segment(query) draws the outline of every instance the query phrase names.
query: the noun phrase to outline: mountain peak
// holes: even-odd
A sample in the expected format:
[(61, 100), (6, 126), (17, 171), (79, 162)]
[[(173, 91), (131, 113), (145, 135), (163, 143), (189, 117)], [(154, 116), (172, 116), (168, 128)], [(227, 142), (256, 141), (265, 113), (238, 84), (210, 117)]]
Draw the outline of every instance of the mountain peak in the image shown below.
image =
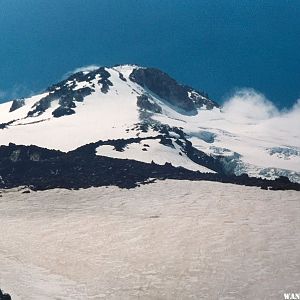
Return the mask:
[[(70, 151), (88, 144), (100, 142), (91, 151), (97, 155), (123, 159), (132, 159), (149, 163), (153, 161), (160, 164), (171, 163), (175, 166), (181, 166), (191, 170), (206, 172), (218, 172), (223, 169), (228, 174), (241, 174), (245, 173), (266, 178), (274, 178), (285, 175), (295, 181), (300, 182), (299, 163), (299, 149), (287, 138), (285, 133), (267, 136), (260, 136), (261, 133), (252, 126), (249, 132), (249, 124), (234, 124), (226, 113), (221, 111), (218, 104), (213, 101), (204, 93), (178, 82), (166, 73), (156, 68), (133, 65), (119, 65), (111, 67), (96, 67), (78, 70), (67, 78), (51, 86), (42, 93), (26, 99), (18, 99), (0, 105), (0, 132), (2, 145), (13, 143), (23, 145), (35, 145), (43, 148)], [(278, 140), (285, 141), (278, 145)], [(288, 150), (285, 145), (291, 145)]]
[[(113, 67), (95, 67), (86, 69), (82, 68), (62, 81), (49, 87), (46, 91), (47, 95), (43, 97), (33, 105), (27, 115), (27, 117), (36, 117), (46, 112), (51, 106), (53, 102), (58, 101), (59, 106), (52, 112), (53, 117), (60, 117), (75, 114), (75, 109), (78, 103), (83, 102), (84, 98), (92, 94), (100, 88), (101, 93), (105, 94), (109, 93), (111, 87), (115, 86), (118, 93), (118, 88), (122, 89), (122, 85), (131, 85), (132, 91), (136, 92), (137, 90), (133, 83), (137, 84), (140, 89), (137, 96), (140, 104), (145, 103), (146, 98), (158, 99), (168, 105), (173, 109), (183, 114), (190, 115), (196, 115), (198, 109), (204, 107), (207, 109), (211, 109), (215, 107), (219, 107), (217, 103), (209, 99), (207, 95), (185, 85), (180, 84), (166, 73), (158, 69), (154, 68), (141, 67), (136, 65), (120, 65)], [(21, 101), (14, 101), (11, 106), (10, 112), (17, 110), (25, 104)], [(118, 78), (111, 79), (111, 73), (116, 73)], [(151, 106), (148, 102), (143, 108), (147, 110)], [(156, 113), (160, 110), (156, 108)], [(139, 101), (143, 98), (143, 102)]]

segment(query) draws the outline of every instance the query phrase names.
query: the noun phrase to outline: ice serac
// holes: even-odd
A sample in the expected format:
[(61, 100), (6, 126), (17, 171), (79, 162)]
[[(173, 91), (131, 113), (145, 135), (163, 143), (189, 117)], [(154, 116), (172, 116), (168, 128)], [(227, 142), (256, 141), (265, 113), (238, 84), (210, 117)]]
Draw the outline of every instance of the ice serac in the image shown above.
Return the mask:
[[(284, 176), (295, 182), (300, 182), (300, 133), (290, 136), (282, 129), (275, 130), (267, 134), (259, 127), (242, 120), (238, 122), (231, 119), (216, 102), (210, 99), (206, 93), (180, 83), (161, 70), (133, 65), (118, 65), (111, 67), (99, 67), (80, 71), (46, 89), (43, 93), (24, 99), (17, 99), (0, 105), (0, 146), (11, 143), (28, 146), (33, 145), (43, 148), (66, 152), (75, 151), (81, 155), (86, 155), (79, 149), (91, 149), (91, 155), (118, 160), (136, 161), (147, 164), (153, 163), (162, 166), (166, 164), (208, 174), (219, 174), (226, 176), (248, 174), (249, 176), (273, 179)], [(7, 151), (13, 151), (7, 154), (18, 162), (18, 151), (11, 145)], [(38, 159), (35, 154), (32, 159)]]

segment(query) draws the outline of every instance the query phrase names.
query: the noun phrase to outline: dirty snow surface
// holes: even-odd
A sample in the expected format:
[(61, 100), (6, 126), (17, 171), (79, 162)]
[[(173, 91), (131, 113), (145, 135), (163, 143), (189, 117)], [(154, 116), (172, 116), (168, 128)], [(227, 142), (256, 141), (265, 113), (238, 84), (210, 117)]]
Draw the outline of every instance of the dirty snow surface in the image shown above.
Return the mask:
[(111, 187), (92, 188), (78, 191), (54, 190), (25, 194), (18, 190), (2, 191), (0, 199), (0, 287), (12, 295), (12, 299), (52, 299), (233, 299), (283, 299), (283, 292), (300, 291), (300, 193), (293, 191), (266, 191), (256, 188), (209, 182), (193, 182), (168, 180), (142, 186), (135, 189), (128, 190)]

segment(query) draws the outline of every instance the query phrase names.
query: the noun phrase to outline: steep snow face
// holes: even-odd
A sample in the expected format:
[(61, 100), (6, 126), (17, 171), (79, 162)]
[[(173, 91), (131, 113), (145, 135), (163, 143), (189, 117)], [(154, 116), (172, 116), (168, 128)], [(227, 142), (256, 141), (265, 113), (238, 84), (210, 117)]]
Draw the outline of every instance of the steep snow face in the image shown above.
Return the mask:
[[(221, 157), (226, 171), (237, 174), (247, 173), (252, 176), (271, 178), (284, 175), (295, 181), (300, 181), (300, 131), (291, 133), (290, 128), (278, 125), (275, 118), (258, 123), (252, 122), (251, 118), (240, 118), (227, 110), (223, 110), (204, 93), (195, 90), (187, 86), (179, 84), (165, 73), (153, 68), (145, 68), (133, 65), (122, 65), (109, 68), (90, 69), (73, 74), (65, 80), (48, 88), (44, 93), (27, 99), (0, 104), (0, 145), (6, 145), (10, 142), (27, 145), (32, 144), (47, 148), (68, 151), (91, 142), (113, 139), (127, 139), (135, 137), (154, 137), (158, 135), (157, 126), (165, 126), (165, 132), (175, 127), (181, 130), (185, 138), (191, 142), (195, 148), (215, 157)], [(131, 158), (147, 162), (156, 161), (160, 163), (168, 162), (194, 170), (204, 170), (193, 162), (179, 149), (153, 142), (146, 152), (141, 145), (128, 145), (123, 152), (117, 151), (108, 146), (97, 149), (97, 154), (121, 158)], [(295, 119), (295, 127), (300, 128), (300, 121)], [(173, 139), (182, 139), (182, 135)], [(239, 108), (235, 107), (238, 113)]]

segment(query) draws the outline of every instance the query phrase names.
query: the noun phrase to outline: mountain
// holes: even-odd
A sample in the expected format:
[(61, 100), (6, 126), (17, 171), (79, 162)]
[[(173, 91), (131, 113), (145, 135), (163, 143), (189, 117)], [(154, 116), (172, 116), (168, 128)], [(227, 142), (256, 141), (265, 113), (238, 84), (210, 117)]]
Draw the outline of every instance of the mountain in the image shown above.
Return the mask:
[[(243, 121), (230, 120), (222, 108), (205, 93), (179, 83), (167, 74), (155, 68), (147, 68), (134, 65), (120, 65), (112, 67), (103, 67), (74, 73), (66, 79), (50, 87), (42, 93), (25, 99), (17, 99), (0, 105), (0, 183), (15, 182), (31, 184), (24, 179), (19, 181), (15, 178), (21, 175), (12, 170), (27, 171), (32, 169), (32, 176), (40, 179), (44, 175), (35, 169), (38, 162), (43, 163), (43, 167), (51, 175), (49, 181), (58, 172), (65, 172), (61, 168), (68, 162), (73, 171), (69, 175), (74, 179), (82, 166), (80, 162), (85, 161), (90, 165), (101, 163), (90, 175), (98, 173), (101, 164), (119, 175), (118, 182), (125, 177), (128, 169), (135, 183), (139, 181), (134, 170), (147, 170), (141, 181), (156, 177), (154, 173), (165, 178), (178, 177), (191, 178), (195, 179), (204, 177), (219, 181), (245, 183), (245, 176), (237, 180), (236, 175), (246, 174), (251, 177), (275, 180), (276, 177), (286, 183), (282, 176), (288, 177), (291, 182), (300, 183), (300, 139), (292, 139), (283, 132), (267, 135), (262, 134), (259, 127)], [(105, 172), (106, 179), (113, 175)], [(88, 172), (83, 172), (82, 176), (88, 176)], [(123, 171), (117, 172), (118, 168)], [(264, 186), (273, 185), (269, 183)]]

